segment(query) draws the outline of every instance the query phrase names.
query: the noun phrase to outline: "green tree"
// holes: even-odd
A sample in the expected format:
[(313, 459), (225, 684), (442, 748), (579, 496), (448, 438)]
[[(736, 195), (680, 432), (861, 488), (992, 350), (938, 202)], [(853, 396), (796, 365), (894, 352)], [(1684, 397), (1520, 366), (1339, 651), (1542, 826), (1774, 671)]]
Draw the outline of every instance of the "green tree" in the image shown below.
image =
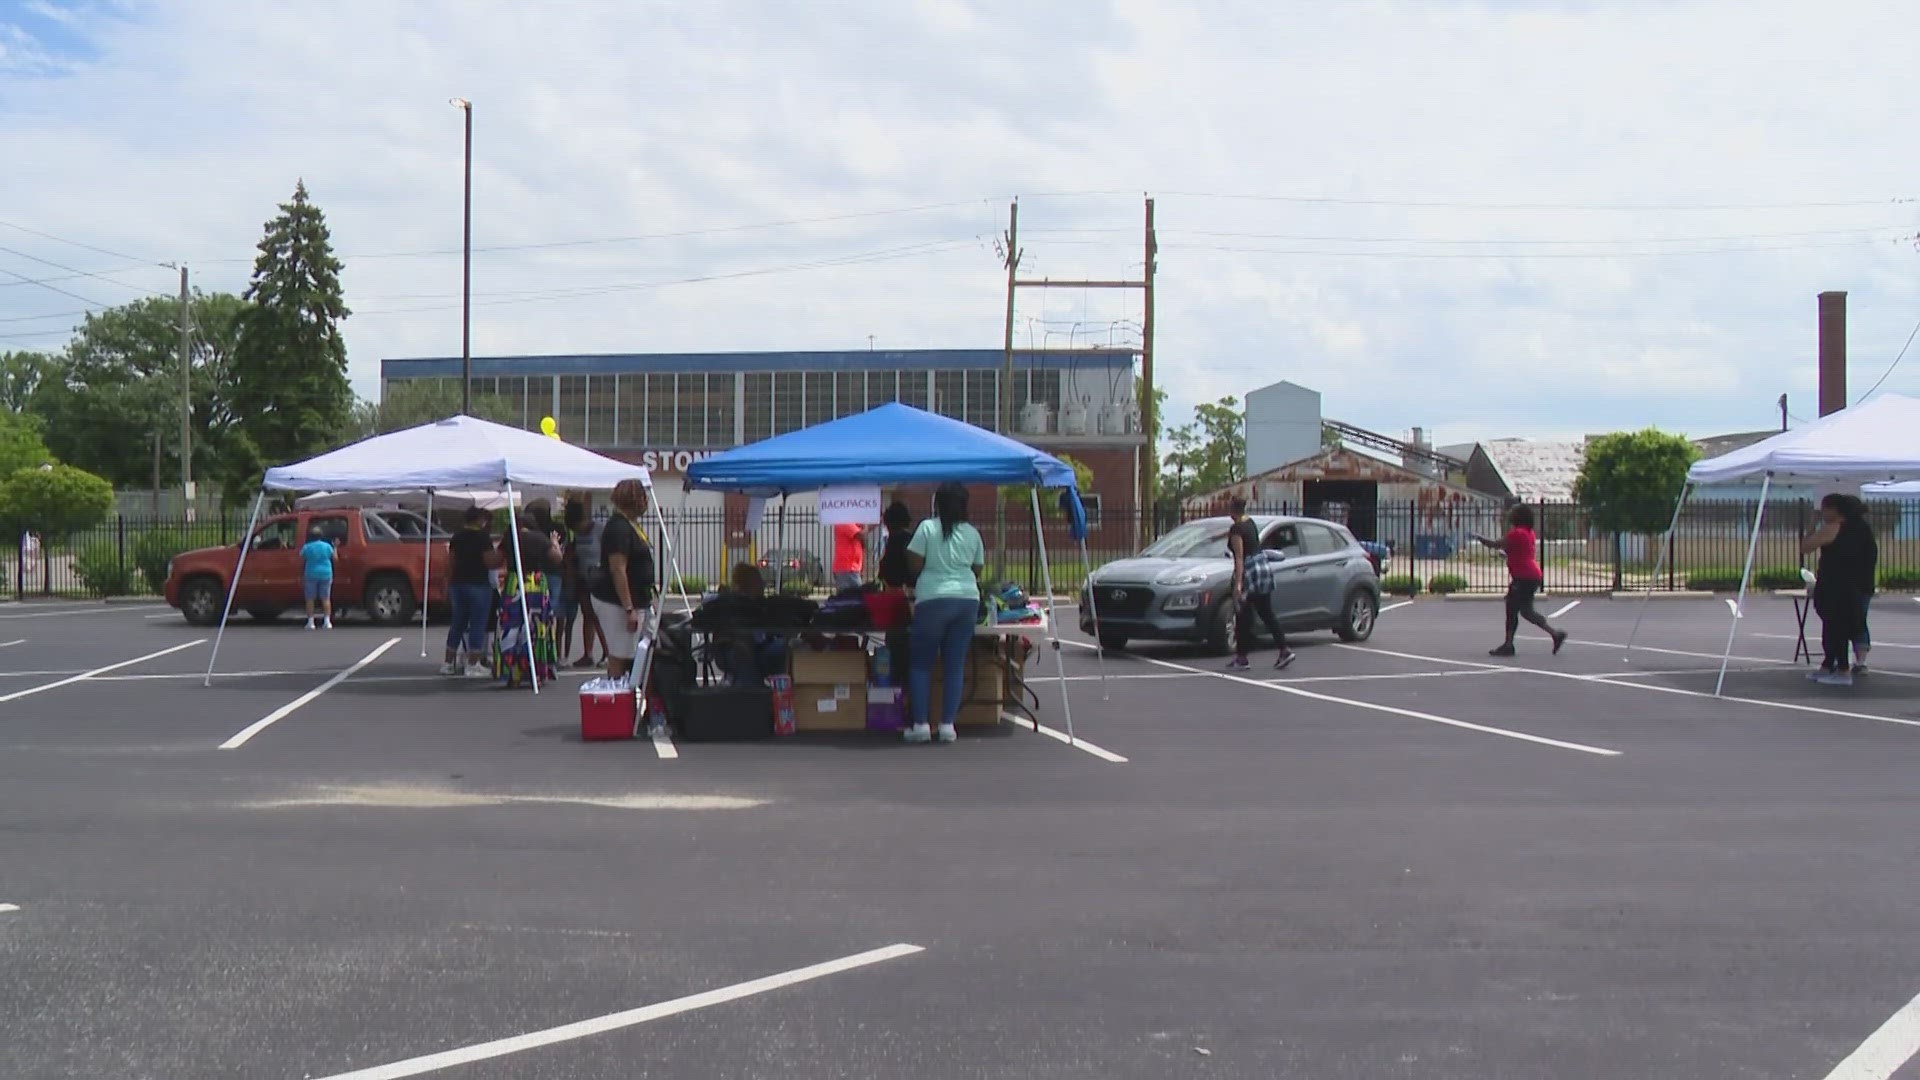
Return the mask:
[(69, 465), (49, 465), (19, 470), (0, 483), (0, 527), (7, 536), (30, 530), (49, 538), (58, 538), (97, 525), (106, 518), (114, 503), (113, 487), (105, 479)]
[(1588, 444), (1574, 488), (1574, 498), (1588, 510), (1594, 527), (1607, 532), (1644, 535), (1656, 535), (1667, 528), (1685, 481), (1687, 470), (1698, 455), (1694, 445), (1684, 437), (1650, 428), (1642, 431), (1614, 433), (1593, 439)]
[[(151, 484), (157, 439), (163, 484), (179, 475), (179, 300), (158, 296), (88, 315), (62, 356), (49, 362), (32, 392), (31, 406), (45, 421), (45, 439), (56, 457), (124, 486)], [(229, 294), (196, 294), (190, 304), (190, 361), (195, 475), (216, 473), (235, 415), (230, 399), (231, 361), (244, 301)]]
[(1320, 440), (1322, 451), (1329, 451), (1344, 448), (1344, 442), (1340, 435), (1334, 430), (1323, 425)]
[[(1011, 519), (1018, 520), (1021, 513), (1030, 515), (1031, 497), (1027, 486), (1008, 486), (999, 489), (1001, 498), (1006, 505)], [(1090, 466), (1069, 455), (1059, 454), (1056, 458), (1073, 470), (1077, 489), (1083, 493), (1093, 491), (1094, 473)], [(1058, 511), (1058, 501), (1043, 491), (1039, 500), (1044, 513), (1053, 513)]]
[(346, 426), (353, 403), (340, 324), (350, 313), (342, 298), (340, 261), (333, 255), (324, 215), (299, 182), (290, 203), (280, 204), (278, 216), (267, 222), (245, 298), (253, 305), (242, 316), (232, 367), (232, 399), (238, 426), (257, 458), (272, 463), (291, 461), (328, 446)]
[(21, 351), (0, 353), (0, 407), (11, 413), (32, 412), (41, 388), (57, 378), (61, 365), (54, 357), (42, 353)]
[(37, 417), (21, 412), (0, 413), (0, 477), (9, 477), (23, 469), (34, 468), (52, 461), (52, 456), (40, 437), (41, 423)]

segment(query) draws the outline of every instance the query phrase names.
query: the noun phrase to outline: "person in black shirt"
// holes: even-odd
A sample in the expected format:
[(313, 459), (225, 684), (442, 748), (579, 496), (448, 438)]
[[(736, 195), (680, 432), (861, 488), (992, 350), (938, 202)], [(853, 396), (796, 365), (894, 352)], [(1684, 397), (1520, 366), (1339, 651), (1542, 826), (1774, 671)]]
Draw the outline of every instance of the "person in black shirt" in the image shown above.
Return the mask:
[(645, 486), (638, 480), (623, 480), (613, 489), (611, 500), (615, 512), (601, 529), (600, 547), (601, 571), (591, 585), (591, 594), (606, 646), (608, 674), (613, 679), (623, 678), (631, 670), (641, 623), (641, 610), (652, 602), (655, 585), (654, 557), (648, 540), (636, 522), (645, 515), (649, 504)]
[(1822, 525), (1801, 542), (1802, 554), (1820, 551), (1812, 602), (1822, 621), (1823, 663), (1811, 678), (1825, 685), (1852, 686), (1853, 678), (1849, 665), (1849, 650), (1864, 628), (1864, 600), (1872, 590), (1877, 548), (1859, 500), (1834, 492), (1821, 499)]
[(1236, 606), (1235, 653), (1228, 670), (1243, 671), (1250, 669), (1248, 652), (1254, 633), (1254, 621), (1256, 617), (1266, 626), (1278, 649), (1273, 669), (1282, 671), (1296, 658), (1287, 643), (1268, 594), (1252, 592), (1246, 588), (1246, 563), (1261, 551), (1261, 542), (1258, 525), (1247, 515), (1247, 499), (1235, 496), (1230, 505), (1233, 522), (1228, 531), (1229, 555), (1234, 562), (1233, 587)]
[[(450, 556), (449, 599), (451, 615), (442, 674), (452, 676), (464, 673), (476, 677), (491, 677), (491, 672), (482, 659), (485, 644), (486, 624), (491, 610), (493, 590), (490, 571), (502, 562), (488, 531), (491, 514), (474, 506), (465, 513), (464, 527), (449, 540)], [(461, 663), (463, 652), (465, 668)]]
[(908, 556), (908, 547), (914, 536), (914, 524), (911, 512), (905, 503), (896, 499), (887, 508), (882, 518), (887, 533), (878, 568), (879, 579), (888, 589), (905, 589), (913, 584), (914, 577)]

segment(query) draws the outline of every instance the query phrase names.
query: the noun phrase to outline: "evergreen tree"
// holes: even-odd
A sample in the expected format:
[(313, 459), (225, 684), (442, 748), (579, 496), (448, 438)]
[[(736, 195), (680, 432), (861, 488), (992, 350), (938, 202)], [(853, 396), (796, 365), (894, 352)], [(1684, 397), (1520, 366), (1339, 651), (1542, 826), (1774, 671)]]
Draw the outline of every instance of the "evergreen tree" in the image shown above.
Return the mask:
[(303, 181), (298, 183), (291, 202), (279, 205), (279, 214), (267, 223), (245, 299), (253, 304), (243, 317), (232, 366), (234, 411), (240, 434), (259, 462), (278, 465), (325, 448), (348, 420), (353, 403), (340, 324), (350, 313), (343, 301), (339, 276), (342, 265), (332, 252), (323, 212), (310, 200)]

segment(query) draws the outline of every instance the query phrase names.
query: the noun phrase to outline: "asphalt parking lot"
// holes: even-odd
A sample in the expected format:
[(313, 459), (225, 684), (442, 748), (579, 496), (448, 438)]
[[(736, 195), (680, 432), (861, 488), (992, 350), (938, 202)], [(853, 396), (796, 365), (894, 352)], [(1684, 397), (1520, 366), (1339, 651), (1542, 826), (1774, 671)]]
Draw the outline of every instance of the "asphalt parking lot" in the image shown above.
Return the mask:
[[(541, 697), (435, 678), (414, 629), (234, 626), (211, 688), (201, 684), (212, 636), (153, 606), (0, 606), (0, 1077), (161, 1080), (398, 1078), (973, 1077), (1912, 1078), (1920, 1032), (1920, 827), (1920, 602), (1888, 596), (1874, 605), (1875, 672), (1850, 691), (1814, 687), (1792, 661), (1793, 610), (1784, 599), (1751, 601), (1722, 701), (1710, 696), (1730, 615), (1721, 601), (1653, 601), (1629, 655), (1636, 604), (1588, 599), (1557, 616), (1575, 636), (1561, 656), (1527, 636), (1516, 661), (1493, 661), (1498, 604), (1427, 601), (1388, 611), (1368, 646), (1308, 635), (1291, 670), (1232, 676), (1190, 648), (1149, 646), (1101, 664), (1083, 641), (1063, 653), (1079, 746), (1012, 725), (941, 748), (854, 738), (672, 747), (579, 742), (571, 679)], [(1063, 730), (1057, 682), (1038, 681), (1043, 723)]]

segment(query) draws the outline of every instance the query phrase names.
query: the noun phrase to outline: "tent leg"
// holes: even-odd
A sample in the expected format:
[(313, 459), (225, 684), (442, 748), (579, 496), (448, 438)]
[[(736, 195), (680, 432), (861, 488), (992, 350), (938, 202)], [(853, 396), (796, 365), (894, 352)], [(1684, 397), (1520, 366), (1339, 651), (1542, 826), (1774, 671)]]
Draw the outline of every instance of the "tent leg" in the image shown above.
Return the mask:
[(1669, 548), (1672, 544), (1678, 521), (1692, 487), (1691, 482), (1685, 482), (1670, 525), (1664, 535), (1659, 554), (1628, 640), (1626, 647), (1626, 654), (1630, 657), (1648, 603), (1657, 584), (1661, 572), (1665, 567)]
[(537, 670), (537, 660), (534, 649), (534, 634), (527, 597), (527, 585), (524, 569), (512, 486), (510, 482), (505, 485), (509, 515), (511, 547), (514, 553), (514, 566), (520, 603), (523, 616), (523, 633), (529, 664), (529, 673), (534, 695), (539, 695), (539, 682)]
[(431, 550), (433, 522), (433, 508), (434, 492), (430, 487), (427, 492), (426, 525), (423, 542), (423, 594), (421, 598), (421, 617), (422, 621), (421, 658), (428, 658), (428, 618), (429, 598), (431, 594)]
[[(688, 614), (693, 614), (694, 608), (690, 599), (671, 539), (667, 523), (657, 500), (652, 498), (650, 492), (650, 497), (660, 533), (662, 546), (685, 608)], [(664, 595), (664, 588), (659, 591)]]
[[(1099, 630), (1099, 619), (1096, 600), (1093, 595), (1094, 591), (1088, 579), (1083, 579), (1086, 599), (1089, 606), (1089, 613), (1095, 629), (1097, 661), (1100, 673), (1103, 702), (1110, 701), (1104, 647), (1098, 646)], [(1082, 559), (1083, 572), (1089, 574), (1091, 565), (1086, 541), (1084, 537), (1079, 542)]]
[[(1059, 640), (1054, 605), (1053, 587), (1044, 534), (1044, 526), (1038, 498), (1038, 488), (1029, 488), (1044, 588), (1046, 593), (1046, 608), (1049, 642), (1054, 653), (1060, 682), (1064, 721), (1069, 743), (1073, 742), (1074, 737), (1069, 690), (1065, 672), (1063, 651)], [(1035, 724), (1038, 731), (1037, 716)]]
[(1764, 477), (1738, 595), (1730, 624), (1727, 642), (1715, 687), (1714, 697), (1721, 696), (1726, 673), (1753, 569), (1759, 534), (1773, 473), (1769, 472)]
[(246, 528), (241, 538), (238, 558), (229, 589), (203, 685), (209, 687), (226, 626), (229, 619), (237, 590), (264, 500), (265, 489), (263, 487), (257, 496)]
[[(781, 503), (777, 517), (776, 540), (775, 553), (783, 553), (785, 549), (785, 513), (787, 506), (787, 496), (782, 492)], [(784, 564), (780, 559), (775, 558), (776, 581), (774, 587), (775, 595), (784, 594)]]

